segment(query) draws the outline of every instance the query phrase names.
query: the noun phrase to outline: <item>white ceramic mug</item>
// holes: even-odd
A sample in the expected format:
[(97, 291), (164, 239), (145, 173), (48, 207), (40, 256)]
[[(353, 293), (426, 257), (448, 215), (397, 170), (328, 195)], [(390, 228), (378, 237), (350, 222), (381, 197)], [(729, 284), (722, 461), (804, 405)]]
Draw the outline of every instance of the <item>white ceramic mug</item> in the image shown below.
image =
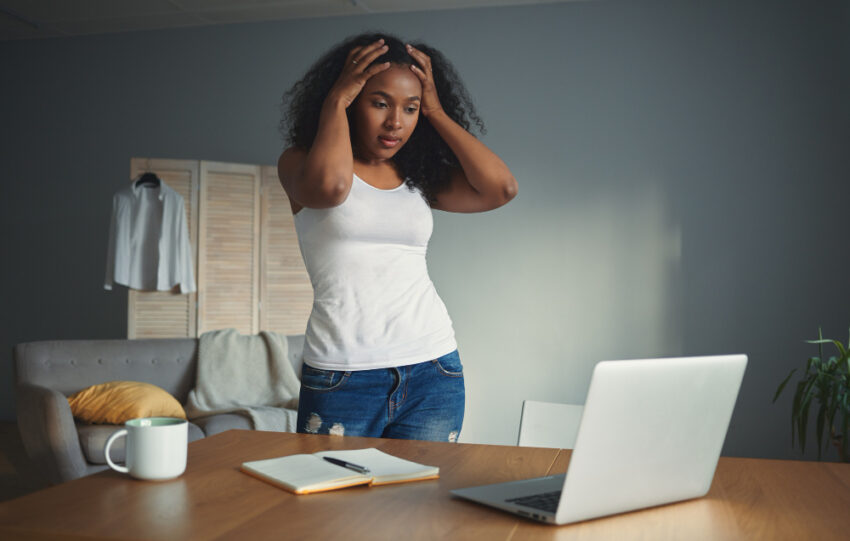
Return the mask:
[[(151, 417), (127, 420), (124, 427), (110, 436), (105, 445), (105, 455), (108, 465), (116, 471), (129, 474), (134, 478), (146, 480), (163, 480), (175, 478), (182, 474), (185, 470), (187, 460), (188, 422), (184, 419), (165, 417)], [(110, 457), (110, 447), (119, 437), (126, 437), (126, 467), (115, 464)]]

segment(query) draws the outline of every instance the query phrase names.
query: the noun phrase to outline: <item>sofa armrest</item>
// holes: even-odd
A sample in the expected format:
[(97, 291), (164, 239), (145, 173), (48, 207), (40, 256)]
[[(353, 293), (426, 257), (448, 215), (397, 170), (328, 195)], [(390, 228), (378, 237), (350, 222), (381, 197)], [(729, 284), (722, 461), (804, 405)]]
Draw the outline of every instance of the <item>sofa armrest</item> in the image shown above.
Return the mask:
[(28, 383), (20, 383), (16, 386), (17, 402), (16, 407), (18, 425), (24, 447), (30, 459), (44, 474), (51, 483), (56, 484), (83, 476), (87, 473), (87, 463), (84, 457), (71, 410), (66, 397), (58, 391), (41, 386)]

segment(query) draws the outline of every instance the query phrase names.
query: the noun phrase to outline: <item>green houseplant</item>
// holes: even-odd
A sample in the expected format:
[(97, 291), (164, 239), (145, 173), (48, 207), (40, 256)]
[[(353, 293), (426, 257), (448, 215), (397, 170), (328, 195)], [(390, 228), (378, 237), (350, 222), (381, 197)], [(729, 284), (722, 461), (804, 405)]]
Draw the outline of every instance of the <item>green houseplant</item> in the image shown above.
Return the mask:
[[(846, 347), (840, 340), (824, 339), (820, 327), (817, 340), (809, 340), (805, 342), (818, 345), (818, 355), (807, 359), (805, 375), (797, 382), (793, 399), (791, 416), (792, 446), (798, 441), (801, 449), (805, 451), (807, 429), (810, 409), (813, 402), (818, 403), (815, 431), (818, 443), (818, 461), (830, 441), (836, 445), (842, 461), (850, 463), (850, 438), (847, 433), (850, 428), (850, 358), (847, 353), (850, 349), (850, 339)], [(774, 404), (797, 369), (793, 369), (780, 384), (773, 399)], [(828, 344), (833, 344), (839, 354), (825, 359), (823, 349)]]

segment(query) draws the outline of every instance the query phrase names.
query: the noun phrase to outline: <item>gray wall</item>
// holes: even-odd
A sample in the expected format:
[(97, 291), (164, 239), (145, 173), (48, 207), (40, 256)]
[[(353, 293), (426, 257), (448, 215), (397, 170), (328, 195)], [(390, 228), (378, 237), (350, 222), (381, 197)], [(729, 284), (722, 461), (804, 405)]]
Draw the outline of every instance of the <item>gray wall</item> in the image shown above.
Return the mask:
[(0, 186), (2, 321), (0, 325), (0, 418), (13, 419), (11, 346), (24, 340), (125, 337), (126, 293), (103, 291), (102, 282), (111, 194), (126, 182), (132, 155), (274, 164), (283, 144), (276, 131), (280, 96), (328, 46), (345, 36), (366, 29), (386, 29), (411, 40), (425, 39), (454, 60), (489, 127), (484, 141), (506, 160), (520, 183), (520, 194), (509, 206), (483, 215), (437, 214), (429, 259), (431, 274), (452, 315), (468, 377), (467, 419), (462, 442), (514, 443), (522, 398), (582, 403), (594, 362), (607, 358), (745, 352), (751, 360), (723, 453), (736, 456), (798, 457), (789, 442), (789, 395), (771, 405), (772, 393), (784, 375), (814, 351), (802, 342), (822, 325), (826, 334), (846, 339), (850, 324), (847, 238), (850, 152), (850, 54), (848, 1), (722, 1), (703, 2), (626, 0), (273, 22), (0, 44), (2, 88)]

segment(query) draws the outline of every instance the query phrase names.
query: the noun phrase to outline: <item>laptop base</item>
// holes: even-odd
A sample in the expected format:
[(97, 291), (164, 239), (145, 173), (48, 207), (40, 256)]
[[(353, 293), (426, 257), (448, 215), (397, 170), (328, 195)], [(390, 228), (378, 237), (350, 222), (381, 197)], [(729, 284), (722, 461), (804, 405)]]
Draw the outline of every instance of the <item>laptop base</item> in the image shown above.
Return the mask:
[(566, 474), (557, 475), (493, 484), (452, 490), (451, 494), (461, 498), (513, 513), (528, 519), (555, 525), (555, 513), (521, 505), (508, 501), (519, 498), (562, 490)]

